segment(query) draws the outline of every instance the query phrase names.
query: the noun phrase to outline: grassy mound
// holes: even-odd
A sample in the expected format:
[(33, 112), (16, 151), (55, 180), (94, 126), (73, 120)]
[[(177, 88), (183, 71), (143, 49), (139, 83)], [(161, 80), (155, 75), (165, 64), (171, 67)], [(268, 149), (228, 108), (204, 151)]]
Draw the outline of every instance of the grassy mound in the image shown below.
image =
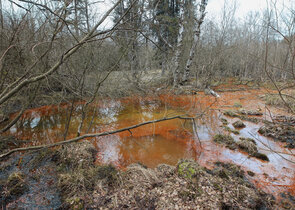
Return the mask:
[(283, 142), (286, 142), (286, 147), (289, 148), (295, 148), (295, 129), (294, 125), (276, 124), (265, 124), (264, 126), (260, 127), (260, 129), (258, 131), (260, 134), (264, 136), (273, 138), (275, 140)]
[(243, 128), (247, 126), (240, 120), (236, 121), (232, 124), (235, 128)]
[(98, 166), (94, 164), (95, 160), (95, 156), (97, 152), (94, 146), (90, 142), (84, 141), (84, 142), (68, 145), (65, 146), (57, 151), (55, 158), (55, 160), (59, 167), (58, 169), (59, 173), (58, 178), (58, 186), (61, 192), (63, 203), (63, 208), (78, 209), (84, 209), (86, 203), (91, 202), (88, 198), (93, 192), (98, 182), (106, 186), (111, 188), (119, 185), (119, 174), (118, 170), (114, 167), (110, 165)]
[(241, 138), (236, 142), (231, 136), (227, 135), (218, 134), (213, 137), (213, 141), (217, 142), (216, 143), (225, 145), (228, 148), (232, 150), (234, 150), (238, 148), (249, 154), (249, 156), (257, 158), (264, 161), (269, 161), (267, 155), (263, 154), (258, 152), (258, 149), (255, 140), (250, 138)]

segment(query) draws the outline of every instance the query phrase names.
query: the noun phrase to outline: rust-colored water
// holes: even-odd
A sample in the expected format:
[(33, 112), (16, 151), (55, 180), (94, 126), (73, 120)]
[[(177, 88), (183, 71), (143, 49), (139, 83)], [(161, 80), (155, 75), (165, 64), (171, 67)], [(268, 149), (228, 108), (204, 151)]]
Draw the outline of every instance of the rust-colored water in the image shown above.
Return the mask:
[[(295, 162), (294, 156), (286, 155), (295, 151), (284, 148), (284, 143), (275, 142), (258, 134), (258, 129), (262, 125), (246, 122), (246, 128), (240, 130), (240, 135), (233, 135), (234, 138), (245, 137), (255, 138), (260, 151), (268, 156), (271, 162), (266, 162), (250, 157), (246, 153), (230, 150), (213, 142), (212, 138), (216, 133), (224, 133), (219, 118), (224, 117), (221, 110), (232, 109), (234, 104), (240, 104), (246, 109), (259, 109), (265, 111), (263, 118), (269, 119), (269, 113), (264, 103), (258, 96), (263, 94), (266, 90), (246, 90), (235, 92), (220, 92), (221, 97), (217, 99), (203, 94), (188, 96), (162, 95), (155, 97), (139, 97), (125, 98), (118, 100), (106, 99), (100, 101), (88, 108), (87, 115), (83, 128), (83, 132), (95, 133), (115, 130), (151, 120), (183, 114), (194, 116), (201, 113), (205, 113), (204, 117), (196, 121), (197, 126), (195, 130), (191, 121), (186, 121), (177, 119), (143, 126), (138, 128), (113, 135), (90, 139), (98, 150), (97, 163), (113, 163), (120, 167), (124, 167), (135, 162), (140, 162), (149, 167), (154, 167), (160, 163), (175, 164), (181, 158), (191, 158), (197, 160), (201, 165), (211, 168), (216, 161), (232, 162), (256, 174), (254, 177), (248, 177), (252, 182), (266, 191), (277, 195), (281, 192), (287, 191), (295, 196), (295, 165), (289, 161)], [(64, 104), (58, 106), (47, 106), (29, 110), (25, 113), (20, 121), (6, 133), (10, 135), (15, 135), (20, 138), (33, 140), (33, 145), (51, 143), (63, 140), (71, 106)], [(76, 136), (81, 117), (82, 102), (74, 104), (74, 111), (70, 121), (69, 130), (66, 139)], [(273, 107), (268, 107), (273, 115), (286, 113)], [(227, 118), (231, 124), (237, 119)], [(272, 150), (279, 152), (279, 154), (275, 154)]]

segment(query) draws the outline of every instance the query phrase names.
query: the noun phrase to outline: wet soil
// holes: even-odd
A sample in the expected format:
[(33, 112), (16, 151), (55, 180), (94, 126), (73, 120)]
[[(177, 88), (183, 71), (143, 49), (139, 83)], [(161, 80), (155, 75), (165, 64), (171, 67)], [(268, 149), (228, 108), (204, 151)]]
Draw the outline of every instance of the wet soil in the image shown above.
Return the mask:
[[(2, 194), (1, 201), (2, 208), (33, 209), (85, 209), (89, 208), (96, 209), (100, 208), (115, 209), (127, 208), (134, 209), (190, 209), (205, 208), (218, 209), (223, 208), (256, 209), (274, 208), (278, 207), (273, 196), (269, 195), (254, 187), (239, 166), (227, 163), (215, 162), (212, 170), (203, 167), (193, 160), (180, 160), (176, 166), (161, 164), (152, 169), (138, 163), (130, 165), (123, 170), (118, 170), (111, 165), (96, 166), (94, 154), (98, 152), (90, 142), (84, 142), (67, 145), (54, 151), (46, 150), (23, 155), (21, 165), (19, 157), (12, 157), (5, 162), (10, 164), (8, 170), (0, 174), (2, 178), (8, 175), (10, 181), (12, 175), (17, 174), (26, 188), (17, 194)], [(58, 169), (52, 173), (47, 168)], [(0, 186), (6, 188), (6, 184)]]
[[(1, 191), (0, 200), (0, 205), (2, 209), (55, 209), (61, 205), (60, 194), (58, 189), (55, 184), (57, 180), (56, 171), (56, 165), (50, 159), (52, 152), (46, 152), (43, 151), (23, 154), (14, 154), (4, 161), (0, 161), (0, 187)], [(14, 183), (10, 181), (11, 177), (20, 177)]]
[[(124, 98), (116, 100), (106, 99), (98, 101), (88, 109), (86, 120), (84, 124), (83, 132), (95, 133), (114, 130), (150, 120), (182, 114), (193, 116), (202, 113), (206, 114), (201, 118), (196, 120), (196, 126), (190, 121), (176, 120), (166, 121), (155, 124), (143, 126), (132, 130), (113, 135), (93, 139), (89, 139), (98, 152), (95, 157), (95, 164), (107, 164), (111, 163), (122, 169), (126, 169), (130, 164), (139, 162), (150, 168), (155, 168), (160, 164), (176, 165), (180, 158), (192, 159), (202, 166), (210, 170), (216, 167), (215, 162), (233, 163), (241, 167), (241, 169), (248, 172), (245, 176), (255, 187), (272, 194), (278, 199), (287, 198), (290, 202), (295, 194), (295, 184), (294, 149), (286, 147), (287, 143), (278, 141), (262, 135), (257, 131), (263, 126), (266, 121), (271, 121), (274, 115), (289, 115), (283, 111), (275, 107), (264, 108), (266, 103), (258, 97), (265, 94), (266, 90), (258, 89), (247, 89), (243, 86), (243, 90), (232, 92), (220, 92), (220, 99), (201, 93), (194, 95), (184, 95), (164, 94), (156, 96)], [(8, 131), (6, 135), (12, 135), (23, 140), (31, 140), (24, 145), (38, 145), (56, 142), (64, 139), (65, 125), (69, 118), (70, 107), (66, 104), (61, 104), (57, 106), (46, 106), (28, 110), (17, 124)], [(270, 161), (264, 161), (250, 155), (242, 149), (238, 147), (233, 150), (213, 141), (213, 137), (217, 134), (223, 134), (230, 135), (234, 142), (239, 142), (241, 138), (250, 138), (254, 140), (258, 152), (265, 154)], [(82, 102), (76, 102), (74, 108), (74, 113), (70, 120), (70, 124), (67, 139), (75, 136), (80, 122)], [(240, 119), (245, 126), (234, 128), (233, 123)], [(228, 109), (235, 115), (226, 115)], [(229, 129), (224, 129), (223, 124), (227, 124)]]

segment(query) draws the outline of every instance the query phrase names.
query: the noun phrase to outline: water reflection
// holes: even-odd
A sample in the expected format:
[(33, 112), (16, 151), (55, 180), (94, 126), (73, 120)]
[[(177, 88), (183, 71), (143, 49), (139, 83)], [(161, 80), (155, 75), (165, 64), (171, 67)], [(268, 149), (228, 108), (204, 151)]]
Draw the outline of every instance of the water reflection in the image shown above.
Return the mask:
[[(231, 105), (238, 100), (243, 106), (252, 108), (263, 102), (248, 103), (254, 99), (253, 92), (244, 94), (242, 99), (241, 93), (226, 94), (222, 93), (221, 101), (217, 101), (212, 97), (202, 95), (194, 96), (185, 96), (163, 95), (156, 98), (151, 97), (141, 98), (127, 98), (119, 100), (110, 99), (98, 101), (96, 105), (88, 107), (86, 117), (82, 131), (82, 134), (87, 132), (94, 133), (119, 129), (147, 121), (186, 113), (193, 116), (206, 110), (206, 114), (201, 119), (197, 119), (195, 129), (191, 120), (172, 120), (143, 126), (114, 135), (106, 136), (92, 140), (98, 151), (97, 161), (101, 163), (112, 163), (123, 167), (135, 162), (140, 162), (149, 167), (154, 167), (162, 163), (175, 165), (179, 159), (184, 158), (197, 159), (201, 165), (211, 168), (216, 161), (232, 162), (239, 165), (246, 170), (250, 170), (257, 174), (253, 179), (258, 184), (265, 179), (265, 174), (269, 174), (270, 179), (266, 179), (269, 192), (273, 190), (275, 185), (289, 185), (294, 187), (294, 178), (295, 170), (293, 165), (283, 158), (295, 161), (295, 158), (283, 154), (277, 155), (270, 150), (273, 150), (284, 153), (288, 152), (281, 143), (275, 142), (258, 134), (259, 124), (245, 122), (246, 128), (240, 129), (240, 135), (232, 135), (236, 141), (241, 137), (255, 138), (260, 152), (267, 154), (271, 162), (265, 162), (252, 157), (239, 150), (232, 151), (211, 141), (215, 134), (224, 132), (220, 120), (221, 116), (227, 118), (230, 127), (234, 129), (231, 124), (237, 119), (225, 117), (218, 109), (207, 110), (211, 104), (213, 109)], [(15, 135), (20, 138), (34, 140), (32, 145), (47, 144), (63, 140), (71, 106), (63, 104), (59, 106), (47, 106), (27, 111), (24, 115), (6, 134)], [(74, 107), (74, 111), (71, 117), (67, 138), (75, 137), (81, 118), (82, 103), (76, 103)]]

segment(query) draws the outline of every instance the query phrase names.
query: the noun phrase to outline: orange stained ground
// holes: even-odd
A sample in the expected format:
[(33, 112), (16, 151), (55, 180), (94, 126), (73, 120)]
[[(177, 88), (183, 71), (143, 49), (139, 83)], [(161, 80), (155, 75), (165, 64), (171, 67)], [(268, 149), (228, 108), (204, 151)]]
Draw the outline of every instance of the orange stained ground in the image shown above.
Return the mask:
[[(288, 114), (274, 107), (265, 108), (265, 103), (258, 97), (269, 91), (261, 89), (230, 92), (219, 92), (221, 97), (217, 98), (200, 93), (196, 95), (182, 95), (164, 94), (159, 96), (123, 98), (119, 100), (107, 99), (98, 101), (87, 109), (87, 116), (83, 125), (83, 132), (96, 133), (115, 130), (147, 121), (184, 114), (195, 116), (202, 113), (206, 113), (203, 117), (196, 120), (196, 131), (191, 121), (175, 119), (147, 125), (113, 135), (90, 139), (98, 150), (97, 163), (112, 163), (123, 168), (134, 162), (140, 162), (150, 167), (154, 167), (161, 163), (174, 164), (181, 158), (191, 158), (197, 160), (201, 165), (212, 168), (215, 161), (231, 162), (239, 165), (246, 171), (253, 171), (256, 175), (249, 178), (255, 185), (270, 193), (277, 194), (287, 191), (294, 195), (295, 177), (295, 165), (289, 161), (295, 162), (294, 156), (285, 155), (295, 151), (284, 148), (284, 144), (273, 141), (258, 134), (257, 130), (262, 125), (246, 122), (247, 127), (240, 130), (240, 135), (232, 135), (236, 139), (243, 137), (250, 137), (256, 139), (260, 152), (267, 154), (271, 162), (265, 162), (251, 157), (240, 151), (233, 151), (214, 143), (211, 138), (216, 134), (225, 132), (221, 127), (220, 117), (227, 118), (231, 123), (237, 120), (223, 116), (222, 111), (228, 109), (237, 109), (232, 106), (239, 103), (246, 109), (256, 110), (257, 109), (265, 111), (262, 118), (269, 119), (268, 108), (273, 115), (280, 114)], [(74, 104), (73, 114), (69, 120), (71, 105), (63, 104), (52, 106), (46, 106), (26, 111), (20, 121), (8, 131), (6, 135), (14, 135), (22, 139), (33, 140), (32, 145), (47, 144), (63, 140), (67, 122), (70, 123), (66, 139), (76, 136), (81, 117), (81, 110), (84, 104), (82, 101)], [(279, 154), (274, 153), (269, 150), (276, 150)]]

